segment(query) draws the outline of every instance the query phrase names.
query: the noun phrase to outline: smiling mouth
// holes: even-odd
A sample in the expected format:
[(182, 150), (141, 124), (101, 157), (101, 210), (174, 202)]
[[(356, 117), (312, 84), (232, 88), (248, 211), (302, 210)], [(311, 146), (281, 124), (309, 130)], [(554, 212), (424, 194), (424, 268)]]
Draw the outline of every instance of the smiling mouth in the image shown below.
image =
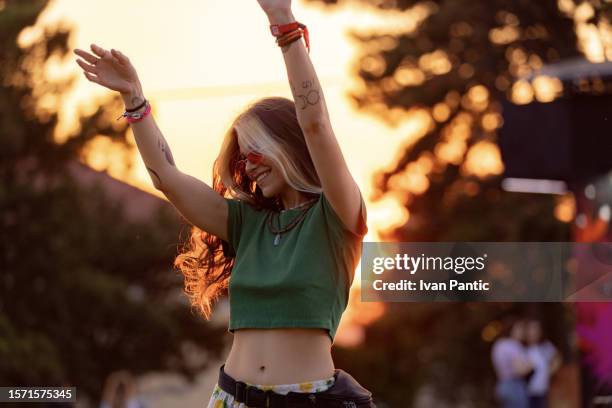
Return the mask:
[(266, 171), (262, 173), (256, 178), (257, 185), (258, 184), (260, 184), (262, 180), (263, 180), (267, 177), (270, 172), (271, 171)]

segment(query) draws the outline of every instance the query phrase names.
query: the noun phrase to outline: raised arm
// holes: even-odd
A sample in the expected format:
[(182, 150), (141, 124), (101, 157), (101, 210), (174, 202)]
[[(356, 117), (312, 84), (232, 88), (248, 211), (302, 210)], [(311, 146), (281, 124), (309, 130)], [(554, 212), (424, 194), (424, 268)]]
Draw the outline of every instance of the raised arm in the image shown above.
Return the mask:
[[(325, 195), (336, 212), (345, 225), (352, 231), (358, 231), (361, 207), (360, 191), (348, 168), (332, 128), (322, 89), (306, 48), (303, 41), (299, 40), (281, 48), (285, 63), (289, 82), (295, 103), (298, 121), (305, 136), (306, 142)], [(270, 24), (286, 24), (296, 21), (291, 10), (291, 0), (257, 0), (267, 16)]]
[[(178, 170), (169, 147), (151, 113), (142, 120), (131, 124), (138, 149), (156, 189), (161, 190), (178, 211), (192, 224), (227, 241), (227, 222), (228, 210), (226, 201), (207, 184)], [(91, 48), (93, 55), (77, 48), (73, 51), (84, 60), (76, 60), (88, 80), (120, 93), (127, 109), (138, 107), (146, 100), (137, 74), (128, 57), (116, 50), (108, 51), (92, 43)], [(144, 107), (139, 110), (144, 111)]]

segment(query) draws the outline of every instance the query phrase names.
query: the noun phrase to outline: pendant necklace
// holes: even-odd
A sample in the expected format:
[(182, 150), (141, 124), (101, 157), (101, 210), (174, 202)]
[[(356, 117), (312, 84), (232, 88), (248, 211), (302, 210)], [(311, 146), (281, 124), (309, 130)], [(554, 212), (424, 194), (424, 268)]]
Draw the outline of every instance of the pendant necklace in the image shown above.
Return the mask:
[[(281, 226), (280, 213), (278, 214), (277, 229), (273, 225), (273, 216), (277, 214), (276, 212), (269, 211), (267, 221), (268, 227), (271, 233), (275, 235), (273, 242), (274, 246), (278, 246), (280, 242), (281, 236), (283, 233), (287, 232), (292, 229), (303, 219), (304, 219), (308, 211), (312, 206), (317, 199), (318, 198), (314, 198), (290, 209), (296, 209), (300, 207), (304, 207), (301, 211), (288, 225), (283, 228)], [(282, 212), (287, 210), (281, 210)]]

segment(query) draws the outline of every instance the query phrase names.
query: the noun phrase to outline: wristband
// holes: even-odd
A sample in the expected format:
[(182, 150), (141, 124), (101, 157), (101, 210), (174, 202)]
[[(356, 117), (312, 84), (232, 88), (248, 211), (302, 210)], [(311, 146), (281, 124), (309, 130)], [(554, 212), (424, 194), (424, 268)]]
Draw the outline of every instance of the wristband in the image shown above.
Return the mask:
[(287, 33), (295, 30), (300, 27), (300, 23), (296, 21), (291, 23), (281, 25), (277, 24), (270, 25), (270, 29), (273, 36), (278, 37), (279, 37)]
[(302, 29), (304, 33), (304, 38), (307, 50), (310, 52), (309, 32), (307, 26), (299, 22), (296, 21), (291, 23), (281, 25), (277, 24), (270, 25), (270, 30), (273, 36), (277, 37), (277, 39), (282, 36), (293, 31), (300, 29)]
[(140, 109), (146, 105), (148, 101), (145, 99), (141, 104), (136, 107), (131, 109), (127, 109), (127, 107), (125, 111), (130, 113), (133, 112), (134, 112)]
[(127, 121), (130, 123), (135, 123), (140, 121), (150, 114), (151, 110), (151, 105), (147, 103), (145, 111), (141, 113), (129, 113), (126, 117)]
[(150, 114), (151, 110), (151, 106), (149, 102), (145, 100), (146, 104), (146, 109), (142, 112), (130, 112), (126, 110), (122, 115), (117, 118), (118, 121), (121, 117), (125, 117), (129, 123), (135, 123), (140, 121)]

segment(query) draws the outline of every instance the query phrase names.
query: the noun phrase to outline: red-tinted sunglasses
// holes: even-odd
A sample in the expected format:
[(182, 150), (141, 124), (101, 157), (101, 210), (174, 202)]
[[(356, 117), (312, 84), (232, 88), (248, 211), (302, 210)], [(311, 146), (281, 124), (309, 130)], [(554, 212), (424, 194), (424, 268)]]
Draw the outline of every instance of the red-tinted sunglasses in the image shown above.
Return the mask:
[(259, 164), (263, 162), (264, 158), (263, 154), (260, 153), (255, 151), (250, 151), (246, 156), (242, 155), (240, 155), (240, 157), (237, 163), (241, 168), (245, 168), (246, 167), (246, 163), (248, 160), (251, 164), (255, 165)]

